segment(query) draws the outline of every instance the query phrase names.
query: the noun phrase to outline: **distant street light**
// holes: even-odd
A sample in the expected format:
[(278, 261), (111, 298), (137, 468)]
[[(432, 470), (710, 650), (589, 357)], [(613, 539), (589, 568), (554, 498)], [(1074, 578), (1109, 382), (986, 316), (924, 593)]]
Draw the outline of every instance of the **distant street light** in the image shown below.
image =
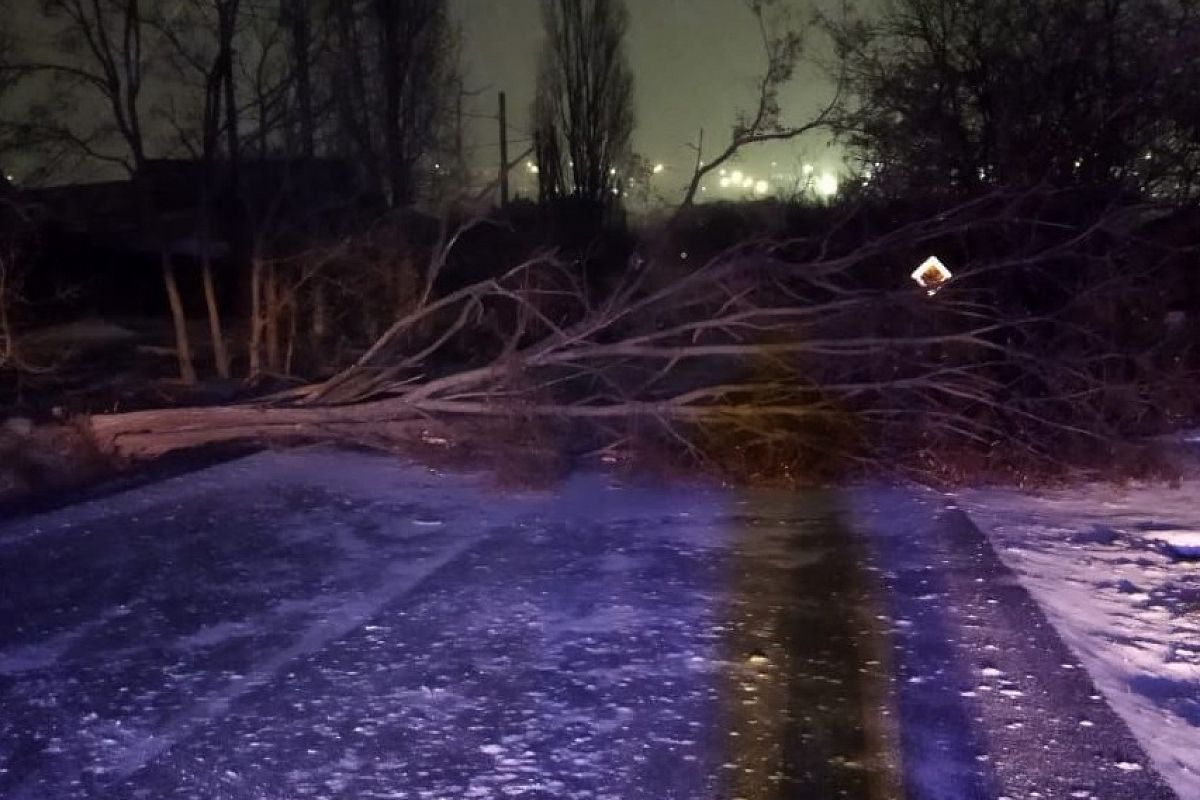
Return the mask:
[(662, 163), (656, 163), (652, 169), (653, 174), (660, 174), (664, 171), (665, 167)]
[(829, 173), (825, 173), (818, 178), (815, 185), (816, 192), (823, 198), (830, 198), (837, 194), (839, 187), (839, 183), (837, 177)]

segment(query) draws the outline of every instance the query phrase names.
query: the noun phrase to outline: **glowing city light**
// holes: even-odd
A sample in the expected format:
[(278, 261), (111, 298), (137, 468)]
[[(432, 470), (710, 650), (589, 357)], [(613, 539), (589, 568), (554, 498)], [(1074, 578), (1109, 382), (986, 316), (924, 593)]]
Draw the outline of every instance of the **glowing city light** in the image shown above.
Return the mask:
[(734, 185), (740, 185), (743, 183), (745, 176), (741, 170), (735, 170), (731, 173), (730, 177)]
[(664, 171), (665, 167), (662, 163), (656, 163), (652, 169), (653, 174), (660, 174)]
[(825, 198), (832, 197), (837, 194), (839, 187), (839, 182), (835, 175), (828, 173), (824, 173), (817, 179), (814, 187), (818, 195)]
[(765, 180), (760, 180), (755, 183), (754, 189), (756, 194), (761, 195), (765, 195), (769, 190), (769, 183)]
[(805, 176), (809, 176), (813, 174), (814, 170), (814, 166), (811, 164), (804, 164), (802, 169)]
[(726, 176), (719, 179), (718, 183), (721, 188), (728, 188), (731, 183), (731, 179)]

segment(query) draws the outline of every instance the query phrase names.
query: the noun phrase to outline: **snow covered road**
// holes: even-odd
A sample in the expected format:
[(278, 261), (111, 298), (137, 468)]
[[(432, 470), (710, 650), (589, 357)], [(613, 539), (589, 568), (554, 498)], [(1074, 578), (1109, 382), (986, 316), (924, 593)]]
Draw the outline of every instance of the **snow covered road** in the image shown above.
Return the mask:
[(0, 798), (613, 798), (942, 798), (1057, 797), (1153, 800), (1172, 796), (1082, 671), (1060, 667), (1070, 656), (975, 530), (947, 518), (935, 501), (896, 490), (790, 493), (640, 485), (590, 473), (546, 491), (495, 491), (484, 479), (442, 474), (363, 454), (312, 451), (262, 454), (107, 498), (0, 524)]

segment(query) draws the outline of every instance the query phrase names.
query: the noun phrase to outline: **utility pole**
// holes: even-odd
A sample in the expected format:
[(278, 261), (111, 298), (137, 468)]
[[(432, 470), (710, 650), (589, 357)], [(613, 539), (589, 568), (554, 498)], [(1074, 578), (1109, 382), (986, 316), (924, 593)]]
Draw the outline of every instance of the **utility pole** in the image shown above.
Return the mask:
[(501, 208), (507, 207), (509, 200), (509, 174), (506, 109), (506, 95), (503, 91), (499, 93), (499, 129), (500, 163), (499, 183), (500, 191), (500, 204)]

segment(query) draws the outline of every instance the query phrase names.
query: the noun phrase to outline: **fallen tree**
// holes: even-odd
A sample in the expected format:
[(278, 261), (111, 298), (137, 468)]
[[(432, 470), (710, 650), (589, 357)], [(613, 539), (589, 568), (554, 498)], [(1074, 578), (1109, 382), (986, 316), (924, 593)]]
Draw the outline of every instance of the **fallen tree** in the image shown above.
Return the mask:
[[(1187, 362), (1164, 351), (1159, 263), (1137, 231), (1160, 210), (1147, 206), (1078, 210), (1071, 198), (997, 192), (865, 238), (853, 234), (848, 219), (817, 236), (746, 241), (681, 274), (653, 261), (632, 268), (600, 298), (564, 259), (540, 251), (504, 274), (435, 297), (432, 288), (457, 238), (451, 236), (432, 258), (419, 305), (403, 315), (356, 361), (328, 380), (238, 406), (143, 411), (90, 417), (85, 424), (101, 451), (137, 459), (214, 442), (347, 442), (394, 449), (467, 419), (520, 420), (530, 425), (567, 424), (594, 448), (620, 452), (648, 439), (700, 463), (714, 464), (747, 477), (809, 477), (831, 465), (902, 463), (934, 469), (947, 452), (1065, 466), (1110, 456), (1117, 441), (1160, 424), (1167, 393), (1191, 379)], [(909, 282), (908, 273), (930, 252), (943, 252), (958, 274), (932, 297)]]

